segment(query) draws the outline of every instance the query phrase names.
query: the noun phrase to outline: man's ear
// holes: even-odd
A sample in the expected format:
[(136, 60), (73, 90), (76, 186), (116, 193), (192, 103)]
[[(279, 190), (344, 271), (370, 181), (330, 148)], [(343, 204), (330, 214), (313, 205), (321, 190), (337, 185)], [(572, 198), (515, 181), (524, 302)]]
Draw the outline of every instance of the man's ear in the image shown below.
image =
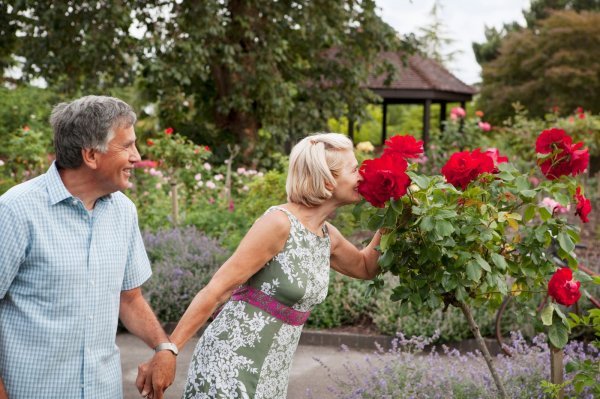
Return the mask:
[(96, 170), (98, 166), (98, 151), (95, 149), (86, 148), (81, 150), (82, 154), (83, 162), (88, 168)]

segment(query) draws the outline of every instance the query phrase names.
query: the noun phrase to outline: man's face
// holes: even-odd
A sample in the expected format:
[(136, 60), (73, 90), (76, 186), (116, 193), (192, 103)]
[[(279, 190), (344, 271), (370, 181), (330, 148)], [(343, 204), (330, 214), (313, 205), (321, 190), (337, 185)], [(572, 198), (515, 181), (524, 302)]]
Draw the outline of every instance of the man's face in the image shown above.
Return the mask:
[(103, 191), (107, 194), (125, 189), (129, 187), (129, 180), (133, 171), (133, 164), (141, 160), (140, 155), (135, 144), (136, 138), (133, 126), (115, 128), (115, 135), (108, 143), (108, 149), (106, 153), (97, 153), (97, 167), (96, 171), (99, 183)]

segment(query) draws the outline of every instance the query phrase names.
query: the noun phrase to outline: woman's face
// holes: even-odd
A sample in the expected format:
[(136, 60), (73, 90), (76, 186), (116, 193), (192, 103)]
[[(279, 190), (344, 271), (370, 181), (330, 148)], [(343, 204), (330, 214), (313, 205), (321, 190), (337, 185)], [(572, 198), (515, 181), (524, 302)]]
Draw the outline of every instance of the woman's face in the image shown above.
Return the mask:
[(341, 170), (336, 178), (336, 186), (333, 193), (333, 198), (342, 205), (350, 204), (359, 202), (361, 199), (358, 189), (359, 182), (363, 180), (363, 178), (358, 171), (359, 167), (358, 162), (353, 152), (349, 150), (341, 153), (343, 161)]

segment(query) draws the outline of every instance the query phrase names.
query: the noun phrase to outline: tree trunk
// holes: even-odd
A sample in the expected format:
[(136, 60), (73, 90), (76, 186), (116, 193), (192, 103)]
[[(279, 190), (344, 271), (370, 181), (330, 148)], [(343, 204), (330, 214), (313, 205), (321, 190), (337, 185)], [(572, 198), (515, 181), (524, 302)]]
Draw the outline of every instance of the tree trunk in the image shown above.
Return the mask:
[(505, 389), (500, 379), (496, 369), (493, 363), (493, 360), (485, 343), (481, 335), (480, 330), (472, 315), (472, 313), (468, 305), (461, 301), (457, 301), (457, 304), (467, 319), (470, 328), (476, 339), (476, 341), (483, 355), (498, 390), (498, 396), (503, 399), (508, 399)]

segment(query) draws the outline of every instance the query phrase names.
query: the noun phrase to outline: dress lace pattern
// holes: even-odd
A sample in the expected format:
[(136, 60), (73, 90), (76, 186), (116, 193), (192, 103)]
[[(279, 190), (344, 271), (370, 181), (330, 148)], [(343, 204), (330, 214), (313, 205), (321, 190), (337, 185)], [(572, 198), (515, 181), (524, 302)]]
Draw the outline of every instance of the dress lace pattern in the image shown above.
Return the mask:
[[(290, 365), (301, 334), (302, 325), (292, 325), (247, 302), (230, 300), (206, 330), (197, 345), (189, 368), (184, 398), (209, 399), (247, 399), (286, 399)], [(306, 229), (286, 208), (272, 207), (266, 213), (278, 210), (287, 214), (291, 224), (290, 233), (283, 250), (278, 254), (247, 282), (248, 286), (263, 292), (280, 303), (301, 313), (308, 312), (326, 298), (329, 279), (330, 240), (325, 228), (323, 238)]]

